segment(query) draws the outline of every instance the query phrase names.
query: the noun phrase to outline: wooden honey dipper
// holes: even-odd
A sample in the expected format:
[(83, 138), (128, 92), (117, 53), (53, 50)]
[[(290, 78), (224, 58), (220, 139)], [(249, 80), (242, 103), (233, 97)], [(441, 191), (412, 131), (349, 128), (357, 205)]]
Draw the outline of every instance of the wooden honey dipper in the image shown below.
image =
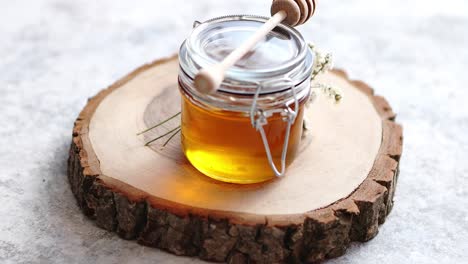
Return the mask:
[(305, 23), (313, 14), (315, 10), (315, 0), (273, 0), (271, 11), (272, 17), (266, 22), (248, 39), (240, 46), (234, 50), (220, 63), (205, 69), (201, 69), (194, 79), (195, 87), (200, 91), (206, 93), (211, 93), (216, 91), (219, 87), (224, 79), (226, 70), (231, 67), (246, 54), (272, 30), (282, 22), (294, 27), (295, 26)]

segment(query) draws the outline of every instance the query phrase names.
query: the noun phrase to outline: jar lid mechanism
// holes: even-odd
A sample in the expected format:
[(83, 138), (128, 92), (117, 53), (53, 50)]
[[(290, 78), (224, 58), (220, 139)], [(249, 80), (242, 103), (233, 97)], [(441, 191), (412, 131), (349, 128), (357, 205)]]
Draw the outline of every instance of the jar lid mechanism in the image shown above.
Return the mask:
[[(250, 117), (252, 126), (258, 131), (260, 132), (261, 136), (270, 166), (273, 171), (277, 177), (283, 177), (285, 173), (286, 165), (286, 159), (289, 140), (291, 128), (294, 123), (298, 113), (299, 105), (298, 99), (297, 95), (296, 90), (290, 79), (285, 78), (285, 81), (290, 84), (291, 90), (293, 91), (294, 103), (294, 111), (289, 105), (285, 105), (285, 108), (279, 108), (267, 110), (262, 110), (257, 107), (257, 103), (258, 97), (263, 87), (262, 85), (257, 85), (257, 92), (255, 93), (250, 112)], [(275, 113), (280, 113), (283, 117), (283, 121), (288, 123), (284, 140), (281, 158), (281, 168), (279, 171), (274, 163), (269, 145), (268, 140), (265, 133), (264, 126), (268, 124), (268, 117), (272, 116)]]

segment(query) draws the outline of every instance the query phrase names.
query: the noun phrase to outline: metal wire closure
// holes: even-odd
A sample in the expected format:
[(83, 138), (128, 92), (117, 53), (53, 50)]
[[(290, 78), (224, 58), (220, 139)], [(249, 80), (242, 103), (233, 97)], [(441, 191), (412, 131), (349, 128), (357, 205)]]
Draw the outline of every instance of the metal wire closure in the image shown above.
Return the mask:
[[(257, 101), (261, 90), (265, 87), (266, 83), (258, 84), (256, 92), (254, 96), (250, 112), (250, 117), (252, 126), (258, 131), (260, 132), (270, 166), (275, 173), (276, 177), (280, 177), (284, 176), (286, 167), (286, 161), (287, 151), (289, 140), (291, 128), (294, 123), (298, 113), (299, 106), (298, 99), (296, 93), (295, 87), (292, 82), (291, 78), (285, 78), (284, 81), (290, 86), (293, 93), (294, 99), (294, 111), (287, 102), (283, 108), (272, 109), (265, 111), (257, 107)], [(271, 116), (276, 113), (280, 113), (284, 122), (287, 122), (288, 124), (284, 140), (281, 158), (281, 170), (279, 171), (274, 163), (269, 145), (268, 140), (265, 133), (264, 127), (268, 122), (268, 117), (272, 117)]]

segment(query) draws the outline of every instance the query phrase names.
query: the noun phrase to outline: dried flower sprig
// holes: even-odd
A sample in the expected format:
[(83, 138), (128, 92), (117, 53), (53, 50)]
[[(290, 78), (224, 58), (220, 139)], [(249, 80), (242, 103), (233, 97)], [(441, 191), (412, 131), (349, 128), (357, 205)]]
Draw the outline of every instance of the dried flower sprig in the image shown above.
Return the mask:
[[(171, 135), (165, 142), (162, 147), (165, 147), (170, 141), (172, 139), (181, 131), (181, 127), (180, 125), (172, 129), (164, 134), (153, 139), (145, 143), (145, 147), (156, 141), (165, 137), (169, 135)], [(166, 123), (175, 118), (181, 114), (181, 112), (178, 112), (172, 116), (149, 128), (143, 131), (138, 133), (137, 135), (141, 135), (154, 129)]]
[(179, 126), (177, 130), (166, 140), (162, 147), (164, 147), (181, 131), (181, 127)]
[[(160, 139), (173, 133), (176, 134), (177, 134), (180, 129), (180, 126), (177, 127), (171, 130), (160, 136), (156, 137), (156, 138), (151, 140), (144, 145), (147, 146), (154, 142), (155, 141), (159, 140)], [(171, 137), (172, 138), (174, 135), (171, 136)]]
[(312, 72), (311, 76), (311, 80), (314, 80), (317, 75), (321, 73), (325, 73), (333, 68), (333, 58), (331, 53), (325, 53), (318, 49), (314, 44), (310, 43), (309, 42), (309, 47), (314, 54), (314, 63)]
[(143, 131), (138, 133), (137, 135), (141, 135), (164, 124), (173, 119), (182, 113), (180, 112), (179, 112), (174, 115), (155, 125)]
[[(333, 99), (335, 103), (339, 103), (342, 99), (343, 95), (340, 89), (336, 87), (329, 85), (317, 82), (313, 82), (318, 75), (327, 72), (333, 68), (333, 58), (331, 53), (325, 53), (321, 51), (313, 44), (309, 43), (309, 47), (314, 54), (314, 63), (311, 76), (311, 87), (312, 91), (308, 104), (312, 103), (320, 93), (328, 97)], [(303, 121), (303, 126), (304, 132), (306, 131), (310, 129), (310, 122), (305, 115)], [(303, 136), (306, 134), (304, 133)]]
[(323, 94), (334, 100), (335, 103), (339, 103), (341, 101), (342, 97), (342, 93), (340, 89), (329, 85), (321, 84), (323, 83), (318, 83), (313, 86), (314, 89), (318, 89), (321, 90), (322, 94)]
[[(311, 77), (311, 81), (314, 81), (316, 77), (320, 74), (327, 72), (333, 68), (333, 57), (331, 53), (326, 53), (321, 51), (313, 44), (309, 42), (309, 47), (314, 54), (315, 58), (312, 72)], [(310, 100), (314, 100), (318, 94), (315, 92), (318, 91), (323, 94), (330, 98), (334, 99), (335, 103), (339, 103), (343, 97), (341, 89), (328, 85), (320, 83), (313, 83), (311, 88), (313, 89), (313, 93)]]

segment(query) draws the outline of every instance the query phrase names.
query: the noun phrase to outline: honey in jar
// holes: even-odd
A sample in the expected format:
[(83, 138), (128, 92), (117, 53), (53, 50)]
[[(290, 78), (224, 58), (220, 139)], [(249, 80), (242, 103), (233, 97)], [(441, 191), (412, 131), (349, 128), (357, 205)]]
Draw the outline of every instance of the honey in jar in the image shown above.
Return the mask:
[(180, 57), (179, 87), (182, 95), (182, 113), (181, 136), (183, 151), (192, 165), (205, 175), (220, 181), (244, 184), (263, 182), (284, 175), (288, 165), (292, 163), (301, 142), (304, 108), (310, 93), (310, 76), (314, 57), (299, 32), (283, 23), (269, 33), (264, 41), (260, 43), (250, 52), (226, 72), (226, 77), (218, 90), (210, 95), (197, 90), (193, 81), (198, 71), (219, 62), (253, 33), (267, 18), (252, 16), (230, 16), (210, 20), (203, 23), (196, 23), (193, 31), (180, 48)]

